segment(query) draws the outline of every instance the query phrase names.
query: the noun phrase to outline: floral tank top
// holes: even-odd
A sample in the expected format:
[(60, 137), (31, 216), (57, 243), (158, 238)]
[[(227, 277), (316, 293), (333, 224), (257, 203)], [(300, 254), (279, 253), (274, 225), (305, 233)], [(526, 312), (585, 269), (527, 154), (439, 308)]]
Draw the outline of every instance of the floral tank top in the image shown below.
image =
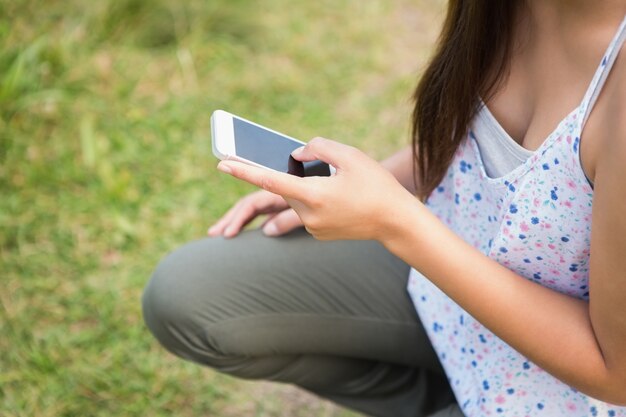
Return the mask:
[[(566, 116), (538, 149), (523, 163), (501, 177), (491, 178), (486, 174), (474, 133), (471, 128), (457, 150), (444, 178), (426, 201), (426, 206), (455, 233), (486, 255), (526, 278), (556, 291), (585, 300), (590, 299), (588, 290), (591, 220), (593, 191), (583, 171), (580, 160), (580, 137), (587, 117), (626, 37), (626, 16), (609, 47), (580, 105)], [(445, 370), (458, 402), (467, 417), (499, 416), (518, 417), (534, 416), (567, 417), (626, 417), (626, 407), (615, 406), (592, 398), (563, 383), (530, 361), (483, 326), (417, 271), (412, 269), (409, 277), (408, 290), (431, 341)]]

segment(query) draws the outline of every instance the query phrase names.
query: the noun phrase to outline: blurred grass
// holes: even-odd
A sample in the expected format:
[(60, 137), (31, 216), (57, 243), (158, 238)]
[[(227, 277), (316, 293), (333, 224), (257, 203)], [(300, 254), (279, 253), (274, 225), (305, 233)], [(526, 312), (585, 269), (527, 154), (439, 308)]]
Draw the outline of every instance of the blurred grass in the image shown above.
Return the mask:
[(311, 416), (346, 416), (350, 413), (300, 397), (293, 391), (237, 381), (176, 359), (163, 351), (143, 326), (139, 302), (141, 291), (154, 265), (164, 253), (185, 241), (202, 237), (208, 225), (251, 187), (217, 174), (210, 148), (209, 115), (215, 108), (223, 108), (302, 139), (320, 135), (351, 143), (379, 158), (407, 142), (410, 91), (437, 29), (442, 1), (330, 0), (297, 3), (286, 0), (104, 0), (97, 3), (79, 0), (0, 0), (0, 266), (3, 288), (0, 292), (0, 416)]

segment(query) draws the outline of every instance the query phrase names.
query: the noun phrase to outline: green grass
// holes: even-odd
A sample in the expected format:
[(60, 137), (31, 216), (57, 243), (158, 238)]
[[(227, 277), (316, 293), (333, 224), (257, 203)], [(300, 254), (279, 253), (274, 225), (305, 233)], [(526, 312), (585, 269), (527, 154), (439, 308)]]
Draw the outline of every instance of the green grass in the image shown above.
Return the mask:
[(82, 0), (0, 0), (0, 283), (0, 416), (349, 416), (347, 412), (310, 400), (296, 400), (283, 389), (234, 380), (172, 357), (160, 348), (143, 325), (139, 302), (142, 289), (159, 257), (183, 242), (203, 236), (207, 227), (251, 187), (217, 173), (210, 146), (209, 115), (215, 108), (223, 108), (302, 139), (320, 135), (351, 143), (378, 158), (407, 143), (409, 100), (415, 77), (436, 33), (442, 1), (326, 0), (296, 3), (288, 0), (105, 0), (98, 2)]

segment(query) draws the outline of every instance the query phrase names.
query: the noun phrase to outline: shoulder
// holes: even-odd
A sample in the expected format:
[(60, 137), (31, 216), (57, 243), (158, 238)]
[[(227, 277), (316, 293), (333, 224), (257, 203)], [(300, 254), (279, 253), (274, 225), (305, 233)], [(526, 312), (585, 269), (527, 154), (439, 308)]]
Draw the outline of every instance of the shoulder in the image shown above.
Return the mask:
[(626, 121), (626, 41), (623, 45), (614, 65), (613, 71), (609, 76), (607, 83), (611, 83), (607, 92), (609, 108), (610, 122), (624, 125)]
[[(593, 133), (595, 144), (593, 151), (592, 171), (596, 174), (605, 165), (614, 161), (616, 156), (620, 157), (622, 161), (626, 161), (626, 43), (624, 43), (596, 104), (597, 112), (592, 113), (589, 120), (589, 124)], [(591, 120), (595, 115), (596, 121)]]
[[(603, 145), (599, 156), (618, 149), (620, 149), (623, 153), (626, 149), (626, 43), (624, 43), (614, 65), (613, 72), (608, 76), (606, 93), (607, 97), (606, 116), (606, 130), (602, 141)], [(626, 153), (622, 155), (626, 157)]]

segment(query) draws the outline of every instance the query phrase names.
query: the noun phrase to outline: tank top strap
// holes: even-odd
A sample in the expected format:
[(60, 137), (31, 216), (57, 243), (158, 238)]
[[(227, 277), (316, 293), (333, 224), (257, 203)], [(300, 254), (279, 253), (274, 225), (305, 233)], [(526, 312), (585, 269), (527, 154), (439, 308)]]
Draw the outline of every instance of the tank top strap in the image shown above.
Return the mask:
[(583, 115), (582, 122), (582, 127), (586, 122), (588, 117), (603, 87), (622, 46), (626, 40), (626, 14), (617, 32), (608, 47), (597, 69), (585, 95), (581, 104), (580, 109)]

